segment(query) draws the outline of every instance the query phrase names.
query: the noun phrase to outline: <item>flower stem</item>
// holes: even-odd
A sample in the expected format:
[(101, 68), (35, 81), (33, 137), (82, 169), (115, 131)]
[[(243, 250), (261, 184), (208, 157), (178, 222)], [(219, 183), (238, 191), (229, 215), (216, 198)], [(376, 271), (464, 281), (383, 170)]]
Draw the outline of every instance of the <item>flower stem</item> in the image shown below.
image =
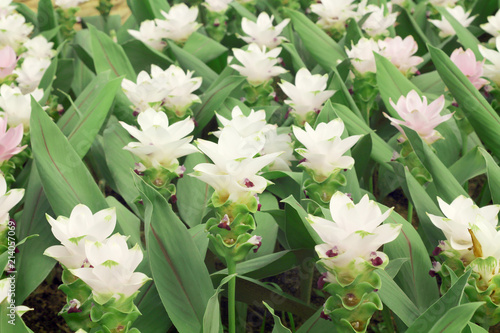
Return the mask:
[[(236, 281), (236, 277), (235, 277), (228, 281), (228, 325), (229, 333), (236, 333), (236, 324), (235, 303)], [(236, 264), (231, 257), (226, 259), (228, 271), (228, 275), (236, 274)]]
[(410, 224), (412, 223), (413, 211), (413, 205), (409, 200), (408, 205), (408, 212), (407, 219)]

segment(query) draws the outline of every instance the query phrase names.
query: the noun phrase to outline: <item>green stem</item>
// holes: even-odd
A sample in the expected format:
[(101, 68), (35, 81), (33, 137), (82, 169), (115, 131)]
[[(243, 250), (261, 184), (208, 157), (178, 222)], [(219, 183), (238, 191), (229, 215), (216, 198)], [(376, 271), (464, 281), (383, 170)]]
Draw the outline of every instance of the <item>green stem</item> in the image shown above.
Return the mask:
[(393, 333), (395, 332), (393, 324), (390, 310), (386, 307), (384, 305), (384, 308), (382, 310), (382, 314), (386, 329), (388, 333)]
[[(229, 333), (236, 333), (236, 320), (235, 303), (236, 281), (235, 277), (228, 282), (228, 325)], [(231, 257), (226, 259), (228, 271), (228, 275), (236, 274), (236, 264)]]
[(412, 223), (413, 209), (413, 205), (409, 200), (408, 205), (408, 212), (407, 219), (410, 224)]
[(301, 272), (300, 289), (300, 299), (308, 304), (310, 303), (312, 287), (313, 281), (315, 265), (311, 265), (310, 267), (302, 267), (300, 268)]
[[(461, 134), (462, 140), (462, 156), (465, 156), (467, 152), (467, 143), (468, 135), (463, 132), (463, 129)], [(463, 186), (466, 192), (468, 193), (469, 182), (467, 181), (466, 181)]]

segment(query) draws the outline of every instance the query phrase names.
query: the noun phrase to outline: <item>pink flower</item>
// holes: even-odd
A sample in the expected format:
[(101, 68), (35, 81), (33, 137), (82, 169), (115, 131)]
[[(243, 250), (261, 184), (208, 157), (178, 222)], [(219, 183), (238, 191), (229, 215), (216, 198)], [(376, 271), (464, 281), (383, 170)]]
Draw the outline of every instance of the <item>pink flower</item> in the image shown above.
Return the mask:
[(7, 129), (7, 119), (3, 117), (0, 117), (0, 163), (5, 161), (9, 159), (23, 150), (27, 145), (19, 147), (19, 146), (23, 137), (23, 125), (21, 124), (14, 128)]
[(418, 49), (418, 45), (411, 35), (403, 39), (399, 36), (392, 38), (387, 38), (383, 40), (379, 40), (378, 44), (380, 48), (380, 54), (387, 58), (405, 75), (409, 73), (414, 73), (418, 70), (416, 66), (423, 62), (423, 58), (414, 55)]
[(17, 59), (16, 54), (13, 48), (7, 45), (8, 46), (6, 46), (0, 50), (0, 78), (3, 78), (11, 74), (15, 68), (17, 63)]
[(462, 48), (460, 48), (453, 51), (450, 58), (454, 63), (462, 72), (469, 80), (474, 86), (478, 90), (488, 83), (488, 81), (482, 78), (483, 74), (483, 69), (484, 61), (476, 61), (475, 55), (471, 49), (467, 49), (465, 52)]
[(428, 105), (426, 97), (421, 98), (415, 90), (411, 90), (407, 96), (401, 96), (396, 105), (390, 98), (390, 103), (404, 121), (393, 118), (384, 113), (384, 116), (390, 120), (392, 125), (394, 126), (405, 136), (403, 129), (400, 127), (403, 125), (417, 132), (426, 143), (431, 144), (443, 137), (435, 129), (435, 127), (447, 120), (451, 118), (453, 114), (448, 114), (441, 117), (440, 112), (444, 106), (445, 100), (443, 95)]

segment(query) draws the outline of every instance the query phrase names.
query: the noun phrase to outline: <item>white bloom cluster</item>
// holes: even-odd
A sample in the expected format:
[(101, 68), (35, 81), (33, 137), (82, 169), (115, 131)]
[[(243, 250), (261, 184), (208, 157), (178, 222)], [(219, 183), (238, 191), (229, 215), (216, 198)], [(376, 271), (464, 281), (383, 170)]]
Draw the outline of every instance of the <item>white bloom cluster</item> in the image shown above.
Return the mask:
[(189, 71), (185, 72), (178, 66), (171, 65), (166, 71), (155, 65), (151, 65), (151, 75), (144, 71), (140, 72), (135, 83), (125, 78), (122, 82), (122, 88), (134, 106), (135, 111), (140, 113), (150, 108), (158, 110), (162, 107), (174, 113), (179, 117), (183, 117), (188, 108), (194, 103), (201, 102), (198, 96), (191, 94), (201, 86), (202, 78), (198, 77), (192, 77), (194, 73)]
[(38, 101), (42, 99), (43, 95), (42, 89), (37, 89), (30, 93), (24, 94), (22, 92), (18, 87), (12, 87), (5, 84), (0, 87), (0, 107), (2, 110), (0, 114), (7, 117), (8, 125), (11, 127), (15, 127), (22, 123), (25, 132), (29, 131), (31, 111), (31, 97)]
[(113, 298), (128, 297), (134, 294), (148, 279), (146, 275), (134, 271), (143, 259), (143, 255), (138, 243), (130, 250), (126, 242), (127, 237), (117, 234), (111, 236), (116, 224), (116, 213), (114, 208), (105, 209), (93, 214), (87, 206), (80, 204), (73, 209), (69, 218), (61, 216), (55, 219), (47, 215), (47, 219), (51, 226), (54, 235), (63, 245), (57, 245), (47, 248), (44, 254), (57, 260), (73, 274), (81, 279), (93, 290), (94, 300), (102, 304)]
[(190, 7), (183, 3), (179, 3), (171, 7), (168, 13), (163, 11), (161, 12), (165, 19), (156, 19), (153, 21), (143, 21), (140, 26), (139, 31), (135, 30), (128, 30), (130, 35), (157, 50), (162, 50), (165, 45), (164, 39), (170, 39), (178, 43), (182, 43), (186, 41), (192, 33), (195, 31), (202, 25), (196, 22), (198, 14), (198, 9), (196, 6)]
[[(465, 27), (467, 27), (471, 24), (475, 17), (475, 16), (470, 17), (470, 11), (466, 13), (464, 8), (460, 6), (456, 6), (452, 8), (447, 7), (446, 10), (460, 23)], [(439, 35), (442, 38), (455, 35), (456, 33), (454, 29), (450, 23), (444, 17), (440, 20), (428, 20), (433, 24), (440, 30)]]
[(261, 47), (265, 47), (271, 50), (279, 45), (286, 38), (279, 36), (287, 24), (289, 23), (290, 19), (286, 19), (274, 27), (272, 23), (274, 19), (273, 15), (270, 17), (266, 12), (262, 12), (258, 17), (256, 23), (244, 17), (242, 19), (241, 25), (243, 31), (249, 36), (241, 36), (239, 37), (249, 44), (254, 43)]

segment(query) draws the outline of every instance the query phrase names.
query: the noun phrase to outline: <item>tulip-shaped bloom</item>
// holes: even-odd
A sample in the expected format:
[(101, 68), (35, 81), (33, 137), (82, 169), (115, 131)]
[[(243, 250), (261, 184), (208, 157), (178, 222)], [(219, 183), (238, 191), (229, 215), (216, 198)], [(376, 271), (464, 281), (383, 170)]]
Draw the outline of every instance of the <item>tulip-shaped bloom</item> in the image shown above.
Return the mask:
[(454, 200), (451, 204), (448, 204), (438, 197), (437, 199), (441, 210), (446, 217), (441, 217), (430, 214), (427, 214), (435, 226), (442, 230), (452, 249), (459, 251), (466, 250), (472, 247), (473, 243), (468, 229), (471, 229), (480, 219), (495, 228), (498, 221), (497, 215), (500, 210), (500, 205), (491, 205), (480, 208), (474, 204), (473, 200), (461, 195)]
[(6, 46), (0, 50), (0, 78), (4, 78), (9, 75), (12, 74), (17, 64), (17, 57), (15, 51), (10, 46)]
[(484, 61), (476, 61), (475, 55), (471, 49), (468, 49), (465, 51), (461, 48), (454, 50), (450, 57), (450, 58), (454, 63), (462, 72), (466, 76), (476, 89), (480, 89), (489, 82), (482, 78), (483, 74), (483, 69)]
[(293, 142), (290, 135), (287, 133), (283, 133), (279, 134), (278, 129), (276, 125), (275, 125), (265, 132), (265, 142), (264, 146), (260, 152), (261, 155), (265, 155), (282, 152), (281, 155), (277, 156), (275, 160), (269, 164), (269, 171), (291, 171), (290, 169), (291, 161), (297, 160), (293, 156), (294, 151), (293, 146)]
[(203, 4), (207, 9), (208, 11), (216, 13), (225, 13), (229, 6), (228, 5), (234, 0), (205, 0)]
[(403, 120), (393, 118), (384, 113), (384, 116), (390, 120), (392, 125), (394, 126), (405, 136), (404, 130), (400, 127), (403, 125), (417, 132), (426, 143), (431, 144), (442, 138), (439, 132), (435, 130), (435, 127), (449, 119), (454, 115), (452, 114), (448, 114), (441, 117), (440, 113), (444, 106), (445, 101), (443, 95), (428, 105), (427, 99), (424, 95), (422, 99), (415, 90), (411, 90), (407, 96), (401, 96), (395, 105), (391, 98), (389, 102)]
[(10, 15), (4, 16), (0, 16), (0, 45), (3, 46), (7, 45), (11, 47), (17, 51), (28, 39), (29, 34), (32, 32), (33, 28), (32, 24), (27, 24), (24, 17), (25, 16), (15, 13)]
[(483, 56), (483, 57), (487, 59), (491, 64), (484, 64), (484, 76), (486, 77), (498, 85), (500, 85), (500, 37), (496, 37), (496, 45), (497, 51), (486, 48), (479, 44), (479, 50)]
[(166, 42), (162, 40), (164, 38), (164, 34), (162, 30), (157, 26), (153, 20), (146, 20), (140, 23), (139, 31), (130, 29), (127, 30), (130, 35), (137, 39), (141, 41), (145, 44), (157, 50), (161, 51), (166, 46)]
[(327, 123), (320, 123), (314, 130), (307, 122), (305, 125), (305, 130), (295, 126), (293, 128), (293, 132), (298, 141), (302, 143), (306, 148), (295, 149), (305, 159), (300, 165), (310, 172), (316, 182), (322, 182), (332, 175), (336, 174), (343, 169), (350, 169), (354, 164), (354, 159), (349, 156), (343, 156), (359, 139), (361, 135), (351, 136), (342, 141), (341, 136), (344, 131), (344, 123), (339, 119), (335, 119)]
[(165, 18), (165, 20), (157, 19), (155, 21), (158, 27), (162, 30), (164, 38), (170, 39), (176, 42), (182, 43), (186, 41), (192, 33), (196, 31), (201, 25), (196, 22), (198, 14), (198, 8), (194, 6), (190, 8), (184, 3), (180, 3), (171, 7), (168, 13), (161, 11), (162, 14)]
[(250, 44), (247, 50), (237, 49), (233, 49), (234, 56), (243, 65), (229, 65), (233, 68), (238, 71), (241, 75), (246, 77), (248, 82), (253, 86), (257, 86), (270, 80), (275, 76), (279, 75), (287, 71), (283, 68), (275, 65), (278, 63), (278, 56), (281, 52), (281, 48), (276, 48), (267, 52), (265, 47), (261, 48), (256, 44)]
[(301, 120), (305, 119), (308, 113), (312, 112), (319, 113), (323, 105), (335, 92), (334, 90), (326, 90), (328, 78), (328, 74), (322, 75), (318, 74), (312, 75), (306, 68), (302, 68), (297, 72), (295, 80), (295, 85), (285, 81), (281, 82), (280, 86), (283, 91), (290, 99), (284, 101), (285, 103), (291, 106), (294, 114), (296, 114)]
[(7, 129), (7, 124), (8, 122), (6, 118), (0, 117), (0, 163), (10, 159), (13, 156), (21, 152), (27, 146), (20, 146), (23, 136), (23, 125), (21, 124), (14, 128)]
[[(460, 23), (465, 27), (467, 27), (471, 24), (475, 17), (475, 16), (470, 17), (470, 12), (465, 12), (464, 8), (460, 6), (457, 6), (453, 8), (446, 8), (447, 11)], [(439, 35), (442, 38), (455, 35), (456, 33), (454, 29), (450, 23), (444, 17), (440, 20), (428, 20), (433, 24), (440, 30)]]
[[(368, 5), (365, 10), (358, 10), (358, 17), (362, 18), (364, 15), (369, 13), (369, 15), (362, 25), (361, 28), (371, 37), (386, 35), (388, 34), (388, 28), (394, 25), (397, 17), (397, 13), (391, 13), (385, 14), (385, 8), (372, 5)], [(359, 5), (362, 7), (362, 4)]]
[(27, 49), (22, 55), (22, 57), (27, 58), (33, 57), (38, 58), (45, 58), (50, 59), (55, 56), (56, 52), (53, 48), (54, 43), (48, 41), (43, 35), (39, 35), (25, 42), (23, 46)]
[(134, 272), (143, 259), (143, 254), (138, 244), (129, 249), (126, 241), (128, 237), (117, 234), (115, 234), (105, 241), (86, 242), (85, 246), (89, 267), (71, 269), (72, 273), (84, 281), (91, 288), (95, 301), (100, 304), (104, 304), (112, 298), (120, 300), (122, 297), (127, 298), (133, 295), (149, 279), (145, 274), (138, 272)]
[(24, 194), (24, 189), (12, 189), (7, 192), (7, 185), (4, 176), (0, 174), (0, 235), (1, 239), (5, 239), (5, 232), (7, 225), (9, 221), (9, 211), (23, 198)]
[[(170, 91), (164, 82), (160, 82), (151, 77), (146, 71), (141, 71), (137, 77), (137, 84), (127, 79), (123, 79), (122, 84), (122, 88), (126, 96), (127, 96), (134, 106), (134, 110), (140, 113), (150, 108), (159, 109), (165, 97)], [(163, 72), (162, 69), (155, 65), (151, 65), (151, 69), (152, 73), (158, 73)]]
[(410, 73), (414, 74), (417, 70), (416, 66), (422, 62), (423, 62), (423, 58), (414, 55), (418, 49), (418, 45), (411, 34), (404, 39), (398, 36), (394, 38), (387, 38), (378, 42), (380, 49), (380, 54), (388, 59), (398, 68), (400, 72), (406, 75)]
[(154, 81), (161, 87), (165, 87), (167, 92), (163, 100), (163, 107), (175, 113), (179, 117), (183, 117), (185, 114), (187, 109), (194, 103), (200, 103), (201, 101), (199, 97), (192, 93), (200, 87), (202, 83), (202, 77), (192, 77), (194, 73), (190, 71), (184, 72), (179, 66), (171, 65), (165, 72), (156, 66), (152, 66), (152, 70), (151, 74)]
[(355, 0), (324, 0), (319, 3), (312, 4), (310, 8), (312, 12), (318, 15), (319, 19), (317, 23), (320, 27), (326, 30), (334, 29), (337, 30), (344, 30), (346, 21), (351, 17), (355, 16), (354, 10), (356, 6), (353, 2)]
[(25, 132), (29, 129), (31, 110), (31, 97), (38, 101), (43, 97), (43, 89), (37, 89), (31, 93), (24, 96), (18, 87), (13, 88), (5, 84), (0, 87), (0, 107), (7, 119), (8, 125), (11, 127), (15, 127), (22, 123)]
[(481, 29), (482, 29), (491, 35), (495, 38), (500, 36), (500, 11), (499, 9), (494, 16), (488, 16), (488, 23), (482, 24), (480, 25)]
[(370, 261), (373, 266), (379, 266), (389, 259), (384, 253), (377, 251), (383, 244), (393, 241), (399, 235), (402, 225), (389, 223), (379, 225), (389, 217), (392, 209), (382, 213), (376, 202), (369, 200), (368, 195), (364, 196), (357, 205), (348, 196), (341, 192), (336, 192), (331, 198), (329, 207), (333, 222), (317, 216), (309, 215), (308, 219), (313, 228), (324, 243), (315, 247), (317, 253), (325, 266), (343, 268), (355, 261)]
[(233, 202), (240, 202), (252, 197), (256, 194), (262, 193), (265, 189), (267, 185), (267, 180), (256, 174), (263, 168), (275, 160), (279, 153), (273, 153), (255, 158), (253, 157), (260, 151), (254, 147), (249, 146), (246, 139), (241, 137), (233, 127), (226, 127), (221, 131), (218, 144), (201, 139), (197, 140), (198, 148), (212, 160), (214, 164), (205, 163), (199, 164), (194, 167), (195, 173), (191, 174), (213, 187), (221, 204), (229, 200)]
[(157, 168), (160, 166), (172, 172), (175, 172), (179, 166), (178, 158), (198, 151), (193, 145), (189, 144), (193, 136), (185, 137), (194, 130), (194, 124), (191, 118), (187, 118), (182, 121), (169, 125), (168, 116), (163, 112), (149, 109), (138, 115), (138, 122), (142, 130), (140, 130), (123, 122), (119, 123), (135, 138), (140, 142), (130, 142), (124, 149), (128, 150), (140, 158), (145, 166)]
[(24, 95), (33, 92), (38, 86), (46, 70), (50, 65), (51, 61), (47, 58), (28, 57), (30, 58), (25, 58), (20, 68), (13, 71), (18, 76), (16, 80), (19, 84), (19, 86)]
[(243, 17), (241, 25), (243, 30), (248, 36), (239, 37), (249, 44), (254, 43), (261, 47), (266, 47), (270, 49), (277, 47), (285, 38), (279, 36), (284, 28), (289, 23), (290, 19), (286, 19), (277, 25), (273, 27), (273, 16), (270, 17), (266, 12), (262, 12), (258, 17), (256, 22), (254, 22), (244, 17)]
[(79, 268), (88, 265), (87, 255), (85, 247), (85, 241), (102, 241), (112, 234), (116, 224), (116, 215), (115, 208), (105, 209), (93, 214), (89, 208), (82, 203), (74, 207), (69, 218), (60, 216), (56, 220), (47, 215), (47, 219), (51, 227), (52, 232), (62, 245), (51, 246), (45, 250), (44, 254), (57, 260), (67, 268), (72, 269)]
[(363, 74), (369, 72), (376, 73), (376, 65), (375, 58), (373, 52), (380, 52), (380, 48), (376, 41), (372, 40), (374, 39), (361, 38), (356, 45), (353, 45), (351, 49), (346, 49), (346, 52), (351, 61), (352, 64), (358, 73)]
[(55, 0), (55, 5), (62, 8), (63, 9), (75, 8), (79, 6), (82, 3), (84, 3), (88, 1), (89, 0)]

